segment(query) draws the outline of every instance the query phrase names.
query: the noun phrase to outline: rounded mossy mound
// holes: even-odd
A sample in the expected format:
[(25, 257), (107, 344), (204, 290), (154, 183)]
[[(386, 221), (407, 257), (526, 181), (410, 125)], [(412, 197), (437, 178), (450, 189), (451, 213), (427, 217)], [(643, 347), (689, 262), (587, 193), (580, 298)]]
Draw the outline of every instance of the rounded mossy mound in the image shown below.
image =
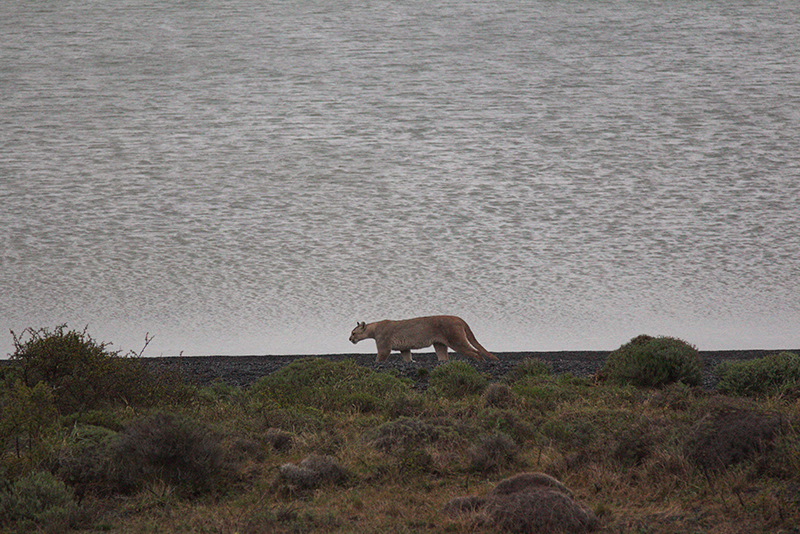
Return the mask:
[(700, 385), (702, 381), (702, 362), (697, 349), (692, 345), (682, 340), (671, 337), (653, 337), (646, 335), (639, 335), (610, 354), (600, 374), (601, 378), (620, 384), (642, 387), (661, 387), (672, 383), (681, 382), (693, 386)]

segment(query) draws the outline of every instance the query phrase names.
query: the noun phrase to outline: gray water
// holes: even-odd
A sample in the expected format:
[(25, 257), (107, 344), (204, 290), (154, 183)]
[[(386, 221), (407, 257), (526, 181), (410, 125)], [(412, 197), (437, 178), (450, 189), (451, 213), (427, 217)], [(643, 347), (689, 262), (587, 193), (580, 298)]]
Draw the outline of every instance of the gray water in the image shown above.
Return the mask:
[[(0, 356), (13, 351), (11, 331), (67, 324), (121, 350), (140, 350), (146, 334), (154, 336), (146, 355), (333, 353), (354, 351), (347, 338), (355, 322), (443, 313), (462, 315), (488, 350), (610, 350), (641, 333), (682, 337), (703, 349), (800, 348), (800, 4), (796, 0), (714, 1), (479, 0), (272, 1), (70, 0), (56, 2), (0, 0), (0, 330)], [(375, 344), (367, 340), (354, 349), (371, 353)]]

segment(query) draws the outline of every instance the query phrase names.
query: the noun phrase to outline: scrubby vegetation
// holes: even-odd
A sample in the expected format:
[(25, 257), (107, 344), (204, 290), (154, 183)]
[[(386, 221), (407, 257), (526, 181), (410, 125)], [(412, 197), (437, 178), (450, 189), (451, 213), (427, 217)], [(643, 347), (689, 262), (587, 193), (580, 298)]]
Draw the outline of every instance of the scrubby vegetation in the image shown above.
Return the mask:
[(19, 336), (13, 334), (15, 351), (10, 358), (17, 362), (12, 378), (21, 382), (21, 391), (34, 391), (40, 384), (46, 386), (52, 396), (52, 405), (61, 415), (101, 408), (113, 404), (152, 405), (163, 402), (165, 398), (181, 400), (180, 395), (185, 391), (177, 381), (171, 381), (168, 376), (150, 374), (133, 354), (121, 355), (119, 351), (112, 351), (107, 343), (98, 343), (85, 331), (68, 330), (66, 325), (60, 325), (52, 331), (45, 328), (37, 330), (28, 328)]
[(779, 395), (795, 399), (800, 398), (800, 356), (786, 351), (776, 354), (748, 361), (723, 363), (716, 369), (720, 379), (718, 387), (721, 392), (734, 395), (749, 396), (770, 396)]
[(455, 398), (459, 398), (465, 395), (481, 394), (488, 384), (488, 378), (480, 373), (473, 367), (466, 362), (457, 360), (442, 364), (431, 373), (430, 380), (430, 386), (433, 392), (444, 397)]
[[(637, 381), (555, 376), (537, 360), (525, 361), (500, 380), (492, 381), (463, 360), (442, 365), (430, 374), (430, 387), (424, 392), (392, 373), (371, 371), (351, 363), (304, 358), (244, 389), (220, 384), (200, 388), (151, 373), (133, 357), (120, 357), (81, 331), (30, 331), (10, 363), (1, 368), (0, 419), (3, 452), (0, 462), (0, 532), (212, 532), (216, 533), (407, 532), (627, 532), (790, 533), (800, 524), (800, 402), (794, 392), (796, 355), (782, 354), (741, 371), (736, 363), (721, 371), (723, 393), (696, 388), (691, 353), (683, 347), (627, 354), (624, 361), (637, 363), (648, 385), (636, 386)], [(744, 380), (763, 365), (773, 382), (758, 390)], [(103, 396), (81, 391), (91, 386), (102, 388)], [(648, 347), (652, 340), (635, 339)], [(135, 389), (127, 380), (134, 373)]]

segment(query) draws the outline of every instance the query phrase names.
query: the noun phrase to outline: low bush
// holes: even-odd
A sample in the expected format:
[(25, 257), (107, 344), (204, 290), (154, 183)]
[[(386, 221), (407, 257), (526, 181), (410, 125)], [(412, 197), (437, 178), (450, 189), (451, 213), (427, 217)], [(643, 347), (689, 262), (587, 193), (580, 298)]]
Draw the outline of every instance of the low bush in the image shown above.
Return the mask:
[(489, 501), (485, 508), (485, 514), (489, 524), (499, 531), (526, 534), (550, 534), (591, 532), (597, 528), (598, 521), (596, 516), (592, 511), (576, 502), (573, 498), (560, 491), (552, 489), (537, 489), (539, 490), (525, 492), (499, 497)]
[(624, 467), (628, 468), (641, 465), (654, 453), (657, 445), (666, 441), (661, 434), (671, 424), (665, 420), (650, 420), (646, 419), (636, 424), (630, 424), (617, 433), (615, 443), (611, 448), (611, 456)]
[(403, 418), (383, 424), (377, 428), (368, 436), (373, 445), (380, 450), (387, 452), (404, 448), (422, 446), (426, 444), (435, 442), (439, 439), (441, 431), (438, 426), (416, 418)]
[(508, 408), (514, 404), (516, 396), (512, 390), (507, 384), (495, 383), (491, 383), (486, 389), (483, 394), (483, 400), (487, 406), (501, 408)]
[(114, 451), (114, 465), (119, 477), (121, 489), (127, 490), (138, 489), (153, 483), (164, 483), (175, 487), (185, 494), (199, 494), (215, 489), (216, 484), (224, 484), (233, 474), (233, 467), (228, 460), (222, 437), (204, 425), (181, 416), (167, 413), (159, 413), (131, 423), (121, 432)]
[(761, 456), (771, 449), (772, 443), (781, 431), (781, 422), (778, 417), (744, 409), (729, 409), (712, 413), (701, 419), (694, 425), (685, 444), (685, 455), (696, 465), (707, 471), (718, 471), (726, 469), (735, 464)]
[(333, 456), (313, 454), (302, 460), (299, 464), (287, 463), (280, 466), (278, 474), (272, 484), (272, 491), (286, 497), (305, 497), (310, 492), (324, 484), (342, 485), (347, 483), (351, 475)]
[(655, 337), (640, 335), (610, 354), (600, 374), (601, 378), (620, 384), (628, 384), (639, 387), (660, 387), (677, 382), (683, 382), (689, 385), (699, 385), (702, 380), (702, 364), (699, 353), (695, 347), (682, 340), (670, 337)]
[(522, 412), (516, 410), (500, 409), (491, 407), (483, 410), (477, 414), (477, 420), (484, 429), (501, 432), (519, 441), (523, 441), (531, 438), (536, 434), (537, 430), (535, 425), (531, 423), (531, 419)]
[(409, 417), (421, 415), (425, 410), (425, 399), (423, 395), (417, 392), (408, 392), (410, 393), (395, 396), (389, 400), (383, 408), (383, 412), (388, 418), (393, 419), (403, 417)]
[(518, 461), (518, 457), (519, 447), (513, 439), (504, 433), (496, 432), (490, 435), (482, 437), (475, 446), (468, 451), (469, 465), (469, 470), (475, 472), (484, 473), (488, 473), (514, 466)]
[(488, 379), (485, 375), (480, 373), (473, 367), (467, 363), (462, 361), (452, 361), (438, 366), (431, 374), (430, 381), (430, 388), (437, 394), (445, 397), (454, 398), (461, 397), (467, 395), (480, 395), (488, 385)]
[(372, 371), (349, 360), (334, 362), (317, 358), (302, 358), (291, 363), (280, 370), (257, 381), (250, 389), (251, 394), (257, 398), (265, 399), (283, 406), (307, 406), (327, 410), (369, 412), (377, 409), (397, 396), (409, 392), (412, 382), (407, 379), (401, 379), (389, 373)]
[(797, 481), (800, 477), (800, 440), (794, 430), (789, 430), (778, 435), (775, 440), (770, 442), (770, 446), (766, 454), (757, 458), (757, 471), (758, 475), (776, 479), (791, 480)]
[(69, 517), (75, 508), (72, 491), (61, 481), (48, 472), (35, 472), (16, 480), (6, 490), (0, 490), (0, 525), (15, 526), (17, 531), (36, 530), (64, 530)]
[(89, 425), (81, 425), (73, 428), (61, 447), (55, 454), (52, 470), (57, 476), (75, 490), (76, 495), (81, 498), (88, 493), (104, 495), (116, 492), (117, 484), (112, 466), (113, 447), (116, 441), (117, 432), (101, 427)]
[(716, 372), (720, 379), (717, 387), (719, 391), (726, 394), (744, 396), (767, 396), (780, 394), (792, 398), (800, 398), (800, 355), (788, 352), (782, 352), (761, 358), (738, 362), (724, 362), (717, 366)]

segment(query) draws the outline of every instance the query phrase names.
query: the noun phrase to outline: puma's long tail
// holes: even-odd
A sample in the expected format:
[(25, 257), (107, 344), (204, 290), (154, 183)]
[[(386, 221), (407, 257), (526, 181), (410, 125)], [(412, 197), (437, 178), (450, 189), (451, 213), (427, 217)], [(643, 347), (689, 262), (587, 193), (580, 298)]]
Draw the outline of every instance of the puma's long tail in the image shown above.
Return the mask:
[(471, 330), (467, 324), (465, 324), (465, 332), (468, 340), (473, 347), (479, 352), (481, 356), (488, 360), (499, 360), (496, 356), (490, 353), (481, 345), (478, 342)]

